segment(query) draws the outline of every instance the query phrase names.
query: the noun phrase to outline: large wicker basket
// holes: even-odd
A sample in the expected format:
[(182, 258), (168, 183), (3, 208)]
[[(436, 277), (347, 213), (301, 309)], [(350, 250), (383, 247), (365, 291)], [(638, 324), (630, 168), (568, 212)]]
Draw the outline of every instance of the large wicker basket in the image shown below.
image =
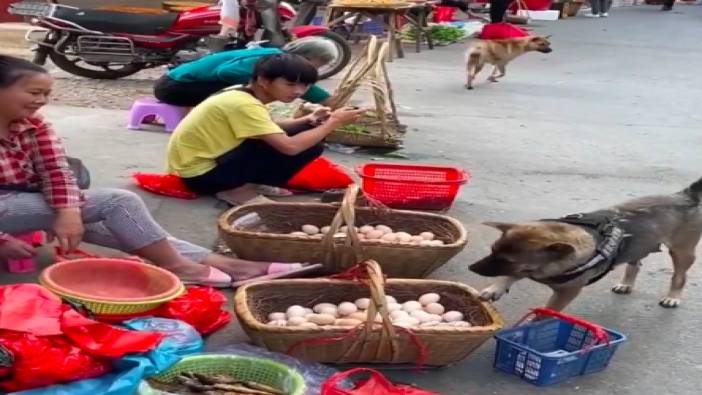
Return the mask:
[[(419, 363), (431, 366), (444, 366), (461, 360), (479, 347), (504, 325), (502, 318), (490, 304), (479, 300), (477, 292), (473, 288), (456, 282), (409, 279), (391, 279), (384, 281), (379, 266), (373, 261), (365, 261), (362, 266), (370, 273), (369, 277), (361, 280), (311, 279), (279, 280), (251, 284), (238, 289), (235, 296), (235, 310), (241, 325), (254, 344), (279, 352), (287, 352), (304, 360), (326, 363), (383, 363), (404, 364)], [(319, 302), (337, 303), (362, 297), (370, 297), (373, 302), (369, 308), (367, 322), (356, 328), (332, 326), (315, 328), (295, 327), (278, 327), (266, 325), (267, 315), (295, 304), (310, 307)], [(389, 323), (387, 306), (379, 301), (385, 301), (385, 293), (393, 296), (400, 302), (417, 299), (421, 295), (428, 292), (440, 293), (442, 302), (447, 309), (461, 311), (473, 327), (429, 327), (406, 331)], [(378, 311), (384, 319), (382, 324), (373, 322)]]
[[(467, 245), (467, 231), (459, 221), (445, 215), (371, 207), (354, 207), (359, 188), (353, 184), (347, 191), (341, 204), (303, 203), (267, 203), (247, 205), (234, 208), (221, 215), (218, 226), (222, 239), (239, 258), (262, 261), (323, 263), (325, 273), (338, 273), (365, 259), (373, 259), (379, 262), (388, 277), (422, 278), (447, 262)], [(414, 234), (430, 231), (446, 244), (440, 246), (425, 246), (383, 243), (358, 239), (354, 226), (382, 224)], [(332, 230), (322, 239), (289, 235), (290, 232), (299, 230), (303, 224), (312, 224), (320, 227), (330, 225)], [(254, 227), (236, 227), (232, 225), (235, 221), (256, 212), (261, 221)], [(349, 236), (343, 239), (332, 237), (344, 223), (349, 227)]]

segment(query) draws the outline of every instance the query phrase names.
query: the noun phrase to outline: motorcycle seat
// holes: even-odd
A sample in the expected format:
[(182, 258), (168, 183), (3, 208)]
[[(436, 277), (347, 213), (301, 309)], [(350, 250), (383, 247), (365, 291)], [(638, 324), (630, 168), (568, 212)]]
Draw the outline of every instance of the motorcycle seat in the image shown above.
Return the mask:
[(162, 33), (175, 24), (179, 14), (175, 13), (151, 14), (143, 14), (101, 10), (87, 9), (78, 9), (59, 7), (55, 12), (53, 17), (75, 23), (85, 29), (107, 33), (120, 33), (140, 35), (153, 35)]

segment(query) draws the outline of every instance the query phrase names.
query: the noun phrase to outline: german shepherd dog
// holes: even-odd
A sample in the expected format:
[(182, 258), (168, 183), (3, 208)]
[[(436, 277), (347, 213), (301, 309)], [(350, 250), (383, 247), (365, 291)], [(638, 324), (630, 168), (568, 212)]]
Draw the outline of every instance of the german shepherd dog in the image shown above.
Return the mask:
[(486, 63), (492, 64), (494, 68), (488, 80), (492, 82), (498, 82), (498, 79), (506, 76), (506, 65), (514, 59), (522, 55), (527, 52), (536, 51), (543, 53), (549, 53), (552, 52), (548, 38), (551, 36), (543, 37), (536, 36), (534, 37), (524, 37), (508, 39), (492, 40), (473, 40), (469, 46), (466, 57), (467, 81), (465, 87), (468, 89), (473, 89), (473, 82), (476, 76), (482, 69)]
[(478, 274), (491, 277), (502, 276), (492, 285), (481, 291), (481, 298), (496, 301), (517, 281), (524, 278), (529, 278), (550, 287), (553, 293), (546, 306), (556, 310), (562, 310), (580, 293), (581, 289), (603, 277), (619, 264), (627, 264), (622, 282), (612, 288), (613, 293), (628, 294), (632, 291), (642, 260), (651, 253), (660, 251), (660, 246), (665, 244), (672, 259), (674, 271), (668, 294), (660, 299), (659, 305), (672, 309), (680, 304), (682, 291), (686, 281), (686, 273), (695, 260), (695, 249), (702, 233), (702, 211), (700, 207), (702, 191), (702, 178), (676, 194), (638, 198), (611, 208), (588, 213), (573, 215), (553, 220), (545, 220), (520, 224), (490, 222), (485, 224), (502, 231), (502, 235), (494, 244), (490, 255), (471, 265), (469, 269)]

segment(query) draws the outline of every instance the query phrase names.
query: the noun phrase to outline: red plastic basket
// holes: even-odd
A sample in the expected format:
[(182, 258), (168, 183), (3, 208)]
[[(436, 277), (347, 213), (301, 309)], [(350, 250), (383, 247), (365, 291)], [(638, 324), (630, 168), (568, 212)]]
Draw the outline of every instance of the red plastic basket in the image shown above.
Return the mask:
[(371, 163), (358, 166), (357, 171), (362, 180), (362, 190), (371, 197), (390, 207), (396, 208), (430, 210), (441, 210), (450, 208), (462, 185), (467, 183), (470, 177), (468, 172), (460, 168), (439, 166), (421, 165), (411, 165), (384, 163)]

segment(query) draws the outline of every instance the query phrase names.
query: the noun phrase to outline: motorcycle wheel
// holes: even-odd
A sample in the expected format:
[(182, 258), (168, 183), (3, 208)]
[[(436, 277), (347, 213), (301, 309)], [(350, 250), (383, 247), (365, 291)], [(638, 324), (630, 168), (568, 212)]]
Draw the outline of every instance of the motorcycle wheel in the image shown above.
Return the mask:
[(329, 78), (341, 72), (349, 63), (351, 59), (351, 48), (345, 38), (335, 32), (327, 31), (313, 36), (322, 37), (333, 42), (337, 48), (339, 56), (330, 63), (320, 68), (319, 69), (319, 79), (321, 80)]
[[(65, 55), (60, 54), (54, 51), (50, 51), (49, 57), (56, 66), (62, 70), (75, 75), (92, 79), (101, 79), (114, 80), (132, 75), (144, 69), (146, 65), (133, 63), (124, 65), (114, 65), (106, 64), (96, 65), (90, 64), (90, 66), (98, 68), (96, 69), (85, 67), (79, 65), (82, 61), (80, 58), (70, 59)], [(111, 66), (116, 66), (119, 68), (111, 68)]]

